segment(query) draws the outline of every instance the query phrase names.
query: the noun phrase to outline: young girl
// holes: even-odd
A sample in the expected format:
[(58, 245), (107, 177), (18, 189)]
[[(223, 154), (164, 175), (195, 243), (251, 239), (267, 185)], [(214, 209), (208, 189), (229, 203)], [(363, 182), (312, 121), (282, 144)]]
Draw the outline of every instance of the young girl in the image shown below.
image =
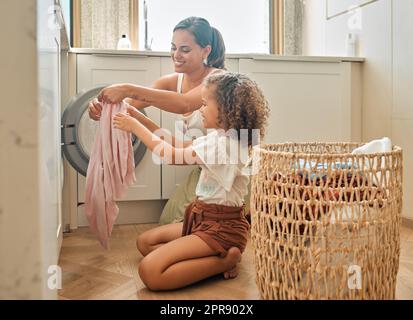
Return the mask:
[[(246, 246), (249, 225), (244, 216), (243, 200), (248, 191), (247, 187), (249, 178), (243, 168), (245, 164), (240, 162), (240, 155), (247, 153), (252, 145), (251, 130), (258, 129), (262, 138), (268, 114), (268, 104), (257, 84), (244, 75), (226, 72), (218, 72), (210, 75), (205, 79), (202, 94), (203, 105), (200, 110), (203, 118), (203, 122), (209, 133), (193, 141), (186, 141), (178, 147), (178, 141), (170, 136), (163, 140), (138, 120), (145, 120), (136, 112), (133, 117), (127, 114), (119, 113), (114, 118), (114, 127), (133, 133), (159, 157), (170, 164), (201, 164), (202, 171), (196, 190), (197, 199), (187, 207), (184, 222), (166, 225), (147, 231), (137, 238), (137, 247), (144, 257), (139, 266), (140, 277), (150, 290), (167, 290), (180, 288), (217, 274), (224, 273), (225, 278), (234, 278), (237, 274), (236, 267)], [(240, 139), (242, 129), (248, 129), (248, 140)], [(234, 141), (237, 146), (234, 160)], [(166, 140), (172, 141), (170, 145)]]

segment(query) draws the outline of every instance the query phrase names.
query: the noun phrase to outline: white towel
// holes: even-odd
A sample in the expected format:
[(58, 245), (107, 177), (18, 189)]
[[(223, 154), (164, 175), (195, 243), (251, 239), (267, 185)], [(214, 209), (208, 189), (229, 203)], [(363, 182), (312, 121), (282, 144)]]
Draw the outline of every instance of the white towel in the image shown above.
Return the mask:
[[(385, 138), (370, 141), (370, 142), (352, 151), (353, 154), (370, 154), (377, 153), (392, 152), (392, 141), (387, 137), (383, 137)], [(386, 164), (383, 156), (381, 160), (382, 165), (376, 173), (372, 177), (373, 184), (377, 186), (381, 186), (381, 178), (382, 174), (380, 169), (384, 169)], [(373, 169), (377, 170), (377, 164), (378, 156), (373, 161)], [(366, 159), (365, 163), (365, 167), (368, 168), (370, 167), (370, 162)], [(385, 173), (385, 177), (387, 180), (389, 172)]]
[[(336, 212), (331, 215), (330, 223), (336, 223), (336, 221), (348, 222), (352, 221), (354, 224), (361, 217), (363, 208), (354, 203), (350, 205), (343, 204), (341, 208)], [(383, 137), (385, 138), (373, 140), (358, 148), (353, 150), (351, 154), (359, 154), (357, 155), (366, 154), (383, 153), (392, 151), (392, 141), (387, 137)], [(373, 174), (371, 178), (374, 185), (379, 186), (381, 185), (381, 180), (382, 173), (380, 170)], [(373, 168), (377, 170), (377, 156), (373, 161)], [(370, 163), (366, 158), (364, 165), (367, 170), (370, 166)], [(385, 163), (383, 158), (382, 161), (382, 168), (385, 168)], [(385, 179), (387, 179), (389, 172), (385, 173)], [(371, 214), (373, 214), (373, 210), (371, 207)], [(352, 211), (355, 214), (352, 217)]]
[(370, 141), (370, 142), (358, 148), (353, 150), (352, 154), (369, 154), (376, 153), (391, 152), (392, 150), (392, 144), (391, 140), (387, 137), (383, 137), (385, 138)]

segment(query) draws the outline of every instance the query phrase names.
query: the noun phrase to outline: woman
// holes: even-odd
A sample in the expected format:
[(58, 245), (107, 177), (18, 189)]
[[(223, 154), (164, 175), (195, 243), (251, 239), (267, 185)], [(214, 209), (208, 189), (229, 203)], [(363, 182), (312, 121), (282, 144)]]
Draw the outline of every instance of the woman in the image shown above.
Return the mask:
[[(190, 17), (179, 22), (174, 29), (171, 46), (171, 56), (176, 73), (164, 76), (155, 82), (151, 88), (129, 84), (118, 84), (105, 88), (98, 97), (89, 104), (89, 114), (92, 119), (99, 120), (102, 107), (100, 102), (117, 103), (123, 100), (132, 106), (138, 109), (150, 106), (154, 106), (162, 110), (174, 113), (181, 114), (184, 121), (184, 133), (191, 129), (197, 129), (206, 134), (199, 110), (202, 105), (201, 90), (203, 79), (212, 72), (216, 70), (225, 68), (225, 46), (220, 32), (209, 24), (207, 20), (197, 17)], [(159, 221), (163, 224), (182, 220), (185, 208), (195, 197), (195, 189), (201, 171), (197, 167), (176, 190), (165, 206)], [(142, 119), (146, 126), (152, 131), (159, 129), (158, 125), (147, 119)], [(133, 109), (129, 109), (136, 114)]]

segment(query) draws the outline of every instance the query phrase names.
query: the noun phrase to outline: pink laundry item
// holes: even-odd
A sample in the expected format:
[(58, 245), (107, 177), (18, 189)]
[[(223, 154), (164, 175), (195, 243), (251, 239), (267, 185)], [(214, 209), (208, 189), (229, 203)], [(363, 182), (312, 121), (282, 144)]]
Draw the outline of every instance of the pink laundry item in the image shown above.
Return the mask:
[(86, 177), (85, 204), (85, 213), (91, 229), (97, 236), (103, 247), (109, 250), (109, 239), (120, 208), (116, 205), (115, 199), (121, 198), (128, 187), (136, 181), (134, 168), (135, 168), (131, 136), (131, 133), (114, 128), (112, 122), (114, 116), (120, 112), (126, 112), (127, 108), (125, 103), (118, 104), (104, 104), (102, 110), (100, 121), (91, 154)]

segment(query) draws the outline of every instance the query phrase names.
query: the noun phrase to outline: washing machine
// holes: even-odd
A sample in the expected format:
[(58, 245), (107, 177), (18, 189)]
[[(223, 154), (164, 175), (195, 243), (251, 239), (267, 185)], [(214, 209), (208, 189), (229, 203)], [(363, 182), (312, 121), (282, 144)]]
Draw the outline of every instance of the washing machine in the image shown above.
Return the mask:
[[(86, 176), (87, 169), (95, 136), (99, 123), (91, 119), (88, 114), (88, 103), (98, 95), (105, 86), (100, 86), (80, 93), (71, 99), (64, 112), (62, 118), (62, 147), (64, 155), (73, 168), (82, 175)], [(132, 143), (135, 162), (135, 166), (138, 166), (146, 151), (146, 146), (138, 139), (132, 135)], [(146, 113), (143, 109), (142, 111), (146, 116)]]
[[(100, 123), (91, 119), (88, 114), (88, 105), (90, 101), (97, 97), (101, 90), (108, 85), (104, 86), (99, 86), (79, 92), (76, 96), (72, 97), (66, 107), (62, 116), (62, 150), (65, 158), (69, 163), (77, 172), (77, 200), (71, 200), (76, 202), (78, 208), (83, 206), (85, 199), (85, 178), (92, 148), (96, 132)], [(124, 197), (114, 200), (121, 201), (154, 200), (161, 200), (161, 167), (155, 160), (152, 154), (147, 148), (136, 136), (132, 135), (132, 143), (134, 155), (136, 183), (127, 190)], [(83, 213), (78, 213), (79, 219), (79, 226), (86, 225)], [(144, 109), (140, 111), (147, 115), (151, 112)], [(157, 110), (152, 110), (152, 112), (160, 112)]]

